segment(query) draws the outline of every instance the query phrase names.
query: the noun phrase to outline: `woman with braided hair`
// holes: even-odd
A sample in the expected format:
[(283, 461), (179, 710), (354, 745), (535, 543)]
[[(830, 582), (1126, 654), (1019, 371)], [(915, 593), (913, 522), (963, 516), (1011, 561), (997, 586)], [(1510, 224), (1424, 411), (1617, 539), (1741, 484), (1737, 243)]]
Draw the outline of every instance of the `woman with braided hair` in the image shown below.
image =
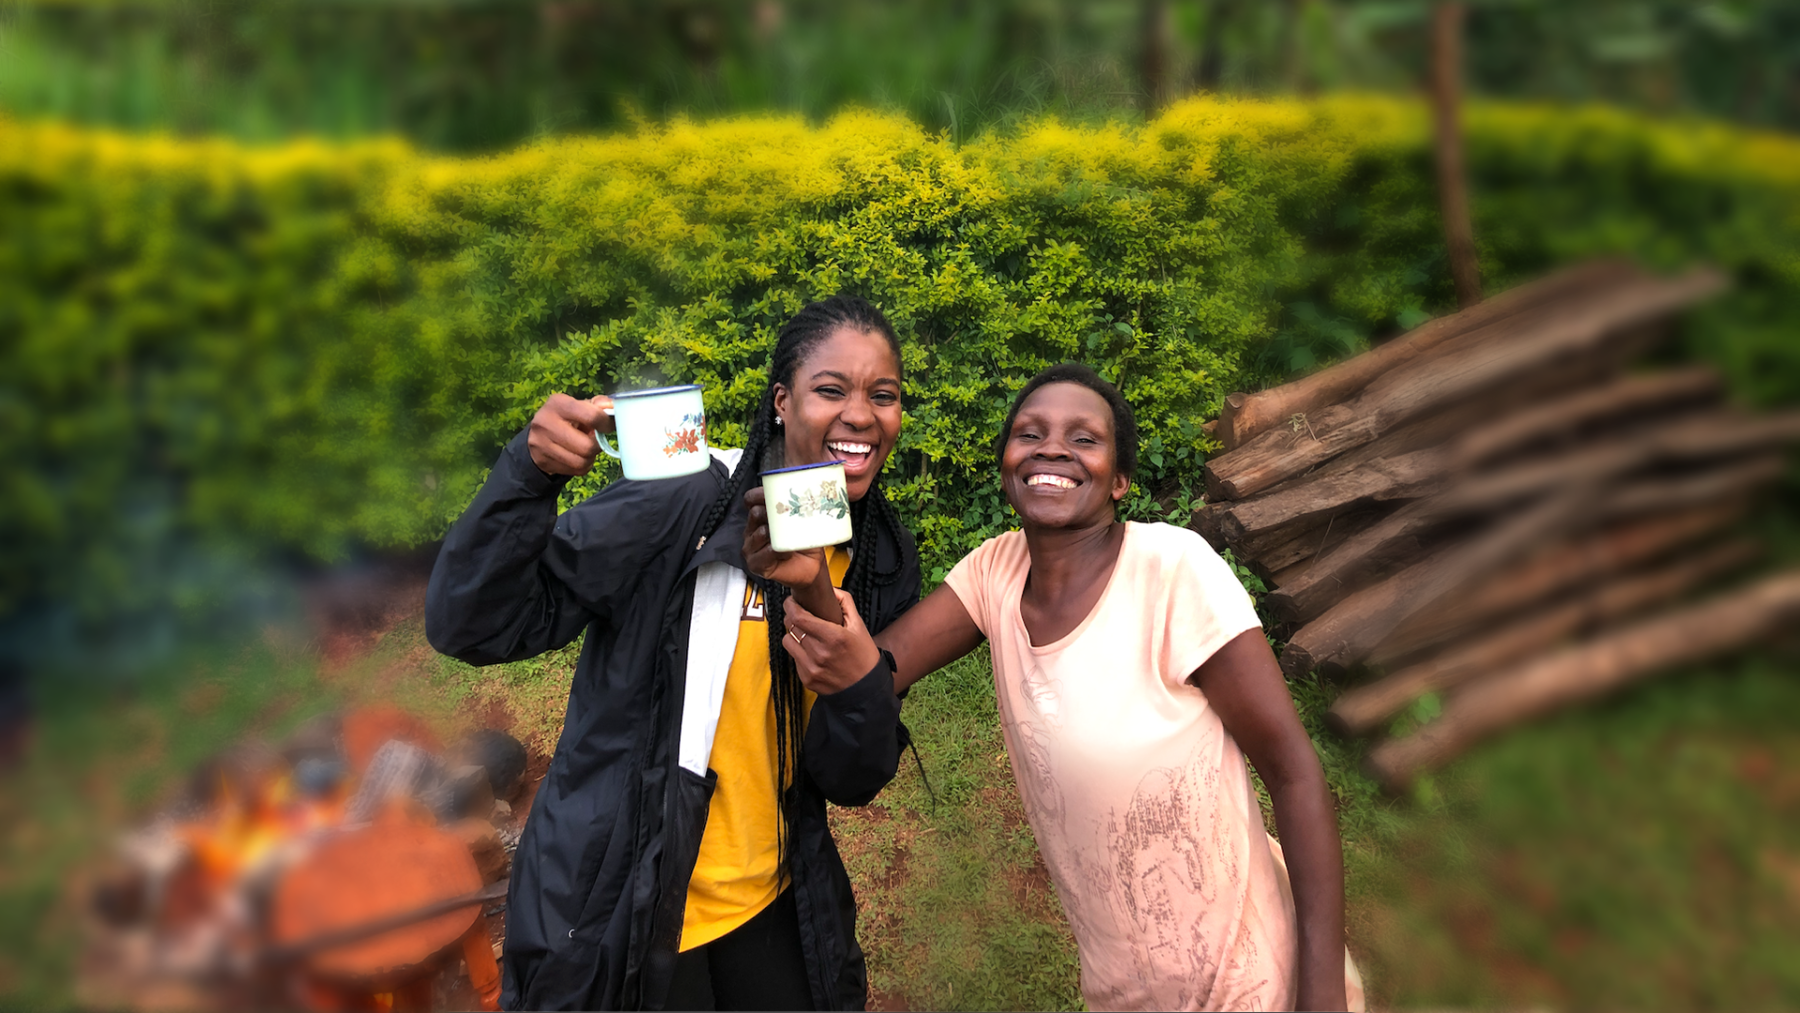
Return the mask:
[[(768, 382), (742, 450), (715, 450), (709, 471), (658, 481), (617, 481), (559, 517), (555, 500), (567, 477), (591, 470), (611, 400), (553, 395), (501, 455), (481, 492), (447, 536), (427, 594), (427, 635), (436, 649), (476, 665), (518, 660), (563, 646), (587, 632), (561, 737), (514, 858), (502, 968), (503, 1002), (510, 1009), (862, 1009), (868, 989), (851, 888), (826, 824), (824, 804), (865, 805), (894, 776), (904, 735), (889, 665), (802, 677), (782, 644), (787, 590), (814, 615), (840, 618), (836, 586), (850, 592), (871, 629), (882, 629), (918, 600), (919, 570), (915, 545), (881, 492), (878, 475), (898, 437), (902, 375), (897, 337), (879, 310), (862, 298), (841, 295), (807, 305), (782, 328), (771, 357)], [(773, 562), (766, 546), (744, 541), (761, 470), (836, 459), (845, 465), (854, 532), (853, 543)]]

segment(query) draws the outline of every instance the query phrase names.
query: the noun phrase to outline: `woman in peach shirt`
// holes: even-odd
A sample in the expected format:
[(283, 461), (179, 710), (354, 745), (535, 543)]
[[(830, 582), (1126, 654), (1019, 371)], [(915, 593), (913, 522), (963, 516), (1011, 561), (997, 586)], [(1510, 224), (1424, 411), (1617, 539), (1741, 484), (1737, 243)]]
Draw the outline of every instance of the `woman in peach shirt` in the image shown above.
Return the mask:
[[(1037, 840), (1079, 946), (1083, 995), (1094, 1009), (1339, 1009), (1361, 1005), (1361, 988), (1343, 945), (1343, 871), (1334, 811), (1321, 768), (1247, 596), (1224, 562), (1192, 531), (1167, 525), (1119, 522), (1114, 509), (1129, 489), (1137, 451), (1136, 420), (1116, 390), (1084, 365), (1066, 364), (1039, 373), (1020, 393), (997, 443), (1004, 491), (1023, 528), (989, 540), (956, 565), (942, 586), (875, 638), (866, 633), (845, 595), (846, 626), (818, 620), (790, 602), (786, 648), (802, 671), (869, 671), (886, 653), (899, 689), (989, 641), (1006, 744)], [(1268, 786), (1285, 849), (1267, 835), (1245, 763), (1246, 755)], [(753, 506), (746, 542), (748, 562), (774, 568), (761, 507)], [(783, 579), (805, 567), (795, 557), (781, 556)]]

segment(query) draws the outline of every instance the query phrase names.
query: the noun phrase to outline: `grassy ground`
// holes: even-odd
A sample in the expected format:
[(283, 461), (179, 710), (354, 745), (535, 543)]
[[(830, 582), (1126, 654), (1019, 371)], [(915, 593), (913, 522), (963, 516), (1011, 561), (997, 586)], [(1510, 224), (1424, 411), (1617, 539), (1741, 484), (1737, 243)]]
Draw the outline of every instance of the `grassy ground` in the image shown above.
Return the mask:
[(1385, 1006), (1670, 1010), (1800, 1008), (1800, 726), (1800, 680), (1791, 661), (1763, 657), (1649, 684), (1596, 708), (1570, 712), (1501, 738), (1430, 780), (1350, 849), (1351, 940), (1367, 971), (1373, 998)]
[[(1423, 784), (1412, 798), (1385, 802), (1353, 771), (1360, 754), (1322, 732), (1316, 737), (1338, 796), (1348, 858), (1350, 941), (1379, 1008), (1800, 1008), (1800, 725), (1800, 682), (1791, 663), (1772, 656), (1673, 677), (1501, 738)], [(262, 644), (142, 685), (128, 695), (53, 694), (43, 701), (39, 735), (24, 765), (0, 777), (0, 1007), (52, 1008), (72, 1006), (78, 922), (70, 876), (104, 847), (110, 833), (151, 811), (198, 759), (245, 733), (272, 737), (320, 710), (366, 699), (392, 699), (425, 712), (447, 731), (473, 722), (510, 721), (520, 737), (540, 747), (554, 739), (575, 653), (478, 671), (434, 656), (409, 618), (357, 660), (323, 668), (307, 650)], [(919, 684), (905, 708), (937, 797), (935, 808), (911, 760), (874, 806), (832, 813), (841, 848), (857, 886), (876, 1006), (888, 1008), (1079, 1008), (1075, 953), (1015, 794), (999, 733), (985, 655), (977, 655)], [(1314, 727), (1332, 689), (1305, 682), (1294, 687), (1303, 714)]]

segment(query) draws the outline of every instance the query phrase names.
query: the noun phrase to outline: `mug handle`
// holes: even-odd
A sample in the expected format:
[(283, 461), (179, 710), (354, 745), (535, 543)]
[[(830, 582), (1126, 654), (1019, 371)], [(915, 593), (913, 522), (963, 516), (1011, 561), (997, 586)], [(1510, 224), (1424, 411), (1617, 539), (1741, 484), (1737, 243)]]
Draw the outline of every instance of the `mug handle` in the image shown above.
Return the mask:
[[(622, 460), (622, 455), (617, 451), (613, 447), (602, 433), (596, 432), (595, 435), (600, 449), (613, 458)], [(602, 409), (605, 414), (616, 417), (616, 412), (612, 408)]]

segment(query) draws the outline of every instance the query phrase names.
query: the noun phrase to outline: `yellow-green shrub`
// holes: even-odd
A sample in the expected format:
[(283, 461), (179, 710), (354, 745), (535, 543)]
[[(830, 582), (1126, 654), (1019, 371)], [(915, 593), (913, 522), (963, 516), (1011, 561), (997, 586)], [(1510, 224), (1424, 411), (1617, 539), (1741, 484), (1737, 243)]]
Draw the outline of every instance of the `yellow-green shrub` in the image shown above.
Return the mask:
[[(985, 448), (1013, 390), (1042, 364), (1079, 357), (1118, 379), (1142, 416), (1145, 445), (1135, 515), (1155, 510), (1147, 491), (1180, 498), (1208, 448), (1198, 428), (1227, 390), (1253, 385), (1444, 308), (1448, 301), (1422, 108), (1399, 100), (1355, 98), (1303, 102), (1185, 101), (1142, 129), (1069, 127), (1051, 120), (960, 147), (896, 117), (852, 111), (816, 128), (793, 118), (746, 118), (536, 144), (499, 158), (427, 158), (398, 143), (253, 149), (0, 121), (0, 447), (10, 463), (0, 494), (0, 605), (91, 589), (99, 602), (147, 586), (142, 568), (170, 533), (242, 538), (330, 555), (358, 543), (411, 543), (433, 538), (467, 499), (497, 447), (551, 390), (595, 392), (666, 380), (703, 381), (720, 443), (739, 440), (775, 328), (805, 300), (849, 287), (885, 308), (905, 338), (908, 423), (887, 479), (937, 569), (1005, 522)], [(1476, 106), (1467, 117), (1478, 234), (1491, 287), (1589, 253), (1624, 251), (1664, 266), (1703, 257), (1735, 270), (1740, 289), (1702, 314), (1693, 336), (1756, 396), (1776, 400), (1800, 393), (1800, 352), (1788, 338), (1800, 311), (1800, 143), (1712, 126), (1659, 125), (1612, 111)]]

